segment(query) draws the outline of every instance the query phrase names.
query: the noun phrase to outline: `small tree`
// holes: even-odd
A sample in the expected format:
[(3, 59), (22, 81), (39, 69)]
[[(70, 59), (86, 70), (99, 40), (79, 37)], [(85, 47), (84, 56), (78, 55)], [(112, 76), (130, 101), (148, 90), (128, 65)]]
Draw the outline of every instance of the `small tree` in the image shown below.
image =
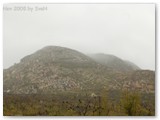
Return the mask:
[(120, 101), (122, 106), (124, 109), (126, 114), (130, 116), (137, 115), (138, 115), (138, 111), (140, 110), (141, 104), (140, 106), (141, 102), (140, 97), (138, 93), (134, 92), (134, 93), (126, 91), (126, 93), (125, 91), (122, 95), (121, 101)]

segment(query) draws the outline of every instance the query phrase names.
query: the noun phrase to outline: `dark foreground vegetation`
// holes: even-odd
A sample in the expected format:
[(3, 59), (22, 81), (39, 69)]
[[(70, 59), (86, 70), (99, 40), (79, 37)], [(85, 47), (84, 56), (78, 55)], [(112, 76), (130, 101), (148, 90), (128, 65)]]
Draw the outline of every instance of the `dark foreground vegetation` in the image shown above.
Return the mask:
[(154, 116), (155, 114), (155, 98), (154, 94), (141, 94), (134, 92), (128, 92), (126, 91), (122, 93), (116, 93), (116, 91), (111, 91), (113, 92), (102, 93), (98, 95), (94, 94), (95, 93), (89, 94), (78, 94), (72, 93), (54, 94), (50, 95), (46, 94), (31, 94), (27, 95), (13, 94), (4, 94), (3, 112), (4, 116), (35, 116), (39, 115), (48, 116)]

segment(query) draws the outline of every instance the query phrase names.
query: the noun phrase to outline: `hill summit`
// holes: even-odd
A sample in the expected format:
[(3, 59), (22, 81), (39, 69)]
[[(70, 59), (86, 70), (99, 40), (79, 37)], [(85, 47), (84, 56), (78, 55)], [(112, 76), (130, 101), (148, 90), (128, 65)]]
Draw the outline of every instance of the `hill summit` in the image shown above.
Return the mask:
[(140, 70), (140, 68), (136, 65), (133, 63), (132, 62), (123, 60), (113, 55), (100, 53), (98, 54), (94, 54), (90, 55), (91, 58), (97, 62), (101, 64), (109, 67), (115, 69), (113, 70), (125, 71), (123, 72), (127, 71)]

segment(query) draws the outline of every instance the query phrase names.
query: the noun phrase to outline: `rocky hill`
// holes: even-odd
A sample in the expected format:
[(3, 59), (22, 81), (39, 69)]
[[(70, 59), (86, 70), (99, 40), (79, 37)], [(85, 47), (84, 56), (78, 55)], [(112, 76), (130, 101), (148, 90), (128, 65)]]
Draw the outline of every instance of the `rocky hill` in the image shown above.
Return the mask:
[(112, 72), (112, 70), (111, 70), (106, 67), (99, 65), (91, 59), (85, 55), (77, 51), (62, 47), (52, 46), (48, 46), (32, 54), (21, 59), (20, 63), (16, 64), (8, 69), (4, 71), (4, 92), (15, 93), (19, 94), (24, 93), (28, 94), (29, 93), (53, 93), (57, 91), (62, 91), (71, 90), (69, 91), (75, 90), (73, 91), (79, 90), (90, 89), (95, 88), (95, 85), (99, 84), (99, 86), (104, 83), (101, 81), (105, 78), (101, 74), (105, 73), (102, 71), (106, 71)]
[(126, 89), (133, 90), (137, 89), (142, 92), (154, 92), (154, 81), (155, 73), (152, 71), (136, 70), (140, 68), (129, 63), (129, 65), (123, 61), (115, 57), (111, 56), (106, 57), (111, 64), (100, 64), (100, 62), (83, 54), (77, 51), (67, 48), (56, 46), (48, 46), (36, 52), (21, 59), (20, 63), (14, 65), (9, 68), (4, 70), (4, 92), (12, 94), (43, 94), (41, 93), (49, 94), (66, 91), (71, 92), (75, 92), (86, 91), (84, 92), (100, 91), (101, 89), (112, 90), (121, 90)]

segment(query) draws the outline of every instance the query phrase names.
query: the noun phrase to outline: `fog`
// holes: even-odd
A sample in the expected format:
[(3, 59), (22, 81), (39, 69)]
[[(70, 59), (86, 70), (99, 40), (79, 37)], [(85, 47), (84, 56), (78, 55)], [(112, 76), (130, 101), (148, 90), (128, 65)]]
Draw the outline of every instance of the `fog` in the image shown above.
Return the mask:
[[(85, 54), (100, 53), (112, 54), (122, 59), (131, 61), (143, 69), (148, 69), (155, 70), (155, 4), (4, 4), (3, 21), (3, 63), (5, 69), (19, 62), (21, 58), (34, 52), (48, 45), (62, 46), (77, 50)], [(14, 7), (25, 7), (26, 10), (16, 11)], [(35, 11), (35, 7), (41, 7), (45, 9), (36, 11)], [(32, 12), (29, 8), (34, 8)], [(11, 8), (12, 10), (7, 9)]]

